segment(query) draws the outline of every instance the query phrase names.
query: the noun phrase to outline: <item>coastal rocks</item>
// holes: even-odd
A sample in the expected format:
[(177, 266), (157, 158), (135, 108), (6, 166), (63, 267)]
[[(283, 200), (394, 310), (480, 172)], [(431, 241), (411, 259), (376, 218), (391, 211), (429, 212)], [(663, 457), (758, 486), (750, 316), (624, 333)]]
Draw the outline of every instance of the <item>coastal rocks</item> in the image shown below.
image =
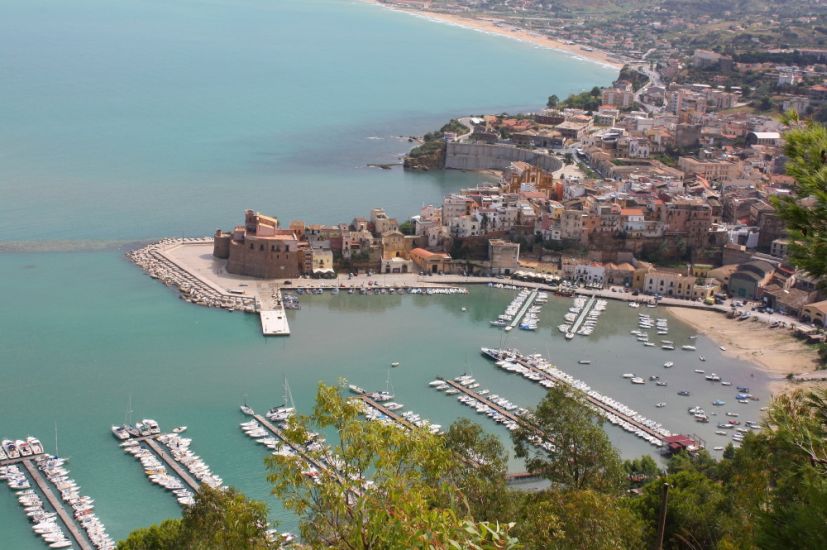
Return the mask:
[(177, 288), (181, 299), (195, 304), (226, 309), (230, 311), (242, 311), (252, 313), (257, 311), (254, 298), (236, 296), (225, 294), (206, 284), (171, 261), (162, 253), (166, 250), (178, 246), (188, 244), (198, 244), (212, 242), (212, 237), (201, 238), (165, 239), (128, 253), (127, 257), (134, 263), (143, 269), (149, 276), (162, 282), (167, 286)]
[(446, 143), (442, 140), (425, 141), (426, 142), (410, 151), (405, 157), (403, 163), (404, 170), (419, 171), (439, 170), (445, 168), (446, 150)]

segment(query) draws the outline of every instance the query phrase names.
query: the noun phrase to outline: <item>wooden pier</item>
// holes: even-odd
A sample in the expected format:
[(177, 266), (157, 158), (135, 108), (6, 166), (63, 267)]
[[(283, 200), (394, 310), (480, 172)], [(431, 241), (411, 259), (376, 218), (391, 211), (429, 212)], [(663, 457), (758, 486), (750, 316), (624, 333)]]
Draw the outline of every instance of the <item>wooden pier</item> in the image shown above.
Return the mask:
[(199, 485), (184, 468), (165, 451), (161, 447), (155, 440), (156, 436), (145, 438), (143, 441), (155, 454), (175, 472), (178, 477), (194, 491), (198, 491)]
[(42, 475), (32, 463), (31, 459), (22, 459), (22, 463), (35, 483), (58, 515), (70, 535), (81, 550), (93, 550), (93, 546), (89, 543), (87, 539), (80, 531), (75, 521), (67, 513), (62, 504), (56, 497)]

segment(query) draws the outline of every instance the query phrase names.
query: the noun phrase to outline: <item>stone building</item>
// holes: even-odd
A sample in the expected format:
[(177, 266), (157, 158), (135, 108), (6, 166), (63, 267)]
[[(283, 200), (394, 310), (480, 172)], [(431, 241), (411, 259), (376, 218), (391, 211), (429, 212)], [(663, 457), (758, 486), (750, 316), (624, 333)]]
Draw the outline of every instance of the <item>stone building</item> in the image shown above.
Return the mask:
[(264, 278), (292, 278), (300, 274), (304, 265), (304, 253), (300, 250), (305, 244), (300, 242), (295, 232), (289, 229), (280, 229), (277, 218), (266, 216), (251, 210), (245, 210), (245, 224), (236, 226), (231, 234), (217, 229), (214, 238), (214, 257), (228, 260), (226, 269), (229, 273)]
[(504, 274), (508, 275), (519, 269), (519, 257), (520, 247), (519, 243), (515, 243), (499, 239), (489, 239), (488, 256), (490, 263), (491, 271), (497, 274)]

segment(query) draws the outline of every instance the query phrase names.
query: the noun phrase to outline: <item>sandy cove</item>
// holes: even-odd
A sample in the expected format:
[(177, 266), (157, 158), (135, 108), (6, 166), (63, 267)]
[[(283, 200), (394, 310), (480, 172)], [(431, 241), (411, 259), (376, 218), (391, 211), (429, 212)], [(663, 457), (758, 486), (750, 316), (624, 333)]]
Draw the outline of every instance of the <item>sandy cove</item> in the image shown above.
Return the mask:
[(505, 37), (544, 48), (561, 52), (619, 70), (624, 65), (614, 59), (607, 53), (599, 50), (587, 51), (582, 50), (580, 46), (568, 44), (530, 31), (517, 29), (507, 23), (501, 23), (507, 27), (499, 27), (496, 20), (473, 18), (431, 11), (420, 11), (382, 3), (377, 0), (364, 0), (370, 3), (392, 10), (412, 15), (429, 20)]
[(765, 323), (750, 321), (739, 321), (727, 318), (724, 314), (714, 311), (670, 306), (669, 311), (678, 319), (690, 325), (725, 349), (724, 354), (753, 363), (776, 379), (771, 385), (771, 392), (776, 393), (792, 390), (807, 384), (801, 384), (788, 381), (785, 377), (791, 373), (797, 374), (815, 371), (820, 368), (817, 352), (791, 335), (788, 329), (770, 329)]

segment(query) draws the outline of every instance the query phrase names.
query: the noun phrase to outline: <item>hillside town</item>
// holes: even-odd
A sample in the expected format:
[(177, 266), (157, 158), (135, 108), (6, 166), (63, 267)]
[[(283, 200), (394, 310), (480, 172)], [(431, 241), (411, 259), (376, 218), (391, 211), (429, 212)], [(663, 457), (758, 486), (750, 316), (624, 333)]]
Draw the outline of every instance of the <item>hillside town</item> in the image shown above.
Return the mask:
[(399, 221), (379, 207), (346, 223), (323, 225), (292, 221), (283, 228), (278, 219), (248, 210), (243, 223), (229, 232), (215, 232), (214, 256), (227, 260), (228, 272), (266, 278), (333, 277), (338, 273), (402, 273), (507, 276), (530, 273), (557, 277), (594, 288), (617, 286), (647, 294), (714, 304), (728, 297), (758, 301), (762, 307), (823, 325), (827, 316), (827, 302), (815, 279), (789, 263), (786, 230), (772, 203), (772, 197), (792, 193), (794, 180), (785, 174), (784, 123), (777, 118), (731, 109), (741, 103), (741, 93), (707, 84), (648, 86), (635, 90), (632, 82), (621, 78), (608, 87), (591, 92), (599, 106), (593, 110), (559, 106), (528, 114), (462, 117), (445, 126), (453, 130), (432, 134), (439, 153), (430, 159), (437, 164), (416, 168), (484, 170), (498, 175), (498, 181), (448, 194), (440, 204), (427, 205), (409, 219)]

